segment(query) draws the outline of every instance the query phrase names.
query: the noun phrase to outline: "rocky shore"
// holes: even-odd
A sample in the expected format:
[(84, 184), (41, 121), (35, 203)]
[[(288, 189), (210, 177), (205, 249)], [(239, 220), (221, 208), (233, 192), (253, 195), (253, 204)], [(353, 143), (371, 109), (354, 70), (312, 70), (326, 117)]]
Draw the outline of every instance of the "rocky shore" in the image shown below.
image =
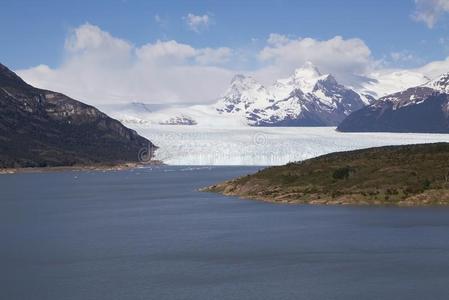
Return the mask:
[(33, 173), (56, 172), (79, 171), (117, 171), (134, 169), (138, 168), (142, 168), (154, 165), (161, 165), (165, 164), (161, 161), (155, 160), (144, 164), (140, 163), (126, 163), (107, 165), (102, 164), (66, 166), (46, 167), (40, 167), (18, 168), (0, 168), (0, 175), (22, 173)]

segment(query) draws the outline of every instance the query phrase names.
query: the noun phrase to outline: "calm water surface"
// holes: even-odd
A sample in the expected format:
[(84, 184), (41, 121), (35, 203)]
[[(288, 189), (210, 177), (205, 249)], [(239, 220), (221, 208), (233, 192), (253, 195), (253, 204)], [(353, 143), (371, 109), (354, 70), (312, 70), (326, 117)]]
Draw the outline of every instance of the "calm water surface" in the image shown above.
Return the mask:
[(196, 192), (196, 188), (257, 170), (249, 167), (166, 167), (118, 172), (76, 172), (8, 175), (0, 177), (0, 299), (259, 299), (449, 299), (449, 208), (334, 207), (278, 205)]

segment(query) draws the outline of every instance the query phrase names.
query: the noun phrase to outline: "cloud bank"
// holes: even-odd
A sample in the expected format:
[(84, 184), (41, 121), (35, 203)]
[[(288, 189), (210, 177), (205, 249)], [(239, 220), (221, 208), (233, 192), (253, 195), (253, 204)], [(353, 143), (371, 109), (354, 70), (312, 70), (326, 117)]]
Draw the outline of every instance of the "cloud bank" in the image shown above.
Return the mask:
[(96, 26), (89, 24), (85, 24), (72, 31), (67, 38), (65, 44), (65, 61), (57, 68), (53, 69), (45, 65), (17, 71), (28, 82), (39, 87), (59, 91), (89, 103), (102, 103), (138, 101), (157, 103), (178, 102), (201, 102), (218, 96), (216, 91), (221, 91), (233, 76), (233, 72), (225, 68), (219, 66), (228, 61), (232, 55), (232, 50), (224, 47), (218, 48), (196, 48), (173, 40), (167, 41), (158, 41), (137, 47), (122, 39), (115, 37)]
[[(373, 73), (380, 74), (399, 70), (386, 70), (381, 62), (373, 58), (370, 50), (363, 40), (355, 38), (346, 39), (340, 36), (336, 36), (328, 40), (318, 40), (311, 38), (294, 38), (278, 34), (271, 34), (261, 49), (255, 53), (249, 53), (245, 60), (254, 60), (255, 66), (251, 70), (235, 68), (235, 64), (241, 57), (242, 49), (233, 49), (226, 47), (208, 48), (199, 48), (173, 40), (163, 41), (158, 40), (137, 46), (123, 39), (116, 37), (92, 24), (85, 24), (69, 32), (65, 42), (63, 63), (54, 69), (44, 65), (17, 71), (26, 81), (38, 87), (58, 91), (90, 104), (124, 103), (134, 101), (150, 103), (209, 103), (215, 101), (227, 88), (232, 77), (237, 73), (249, 74), (267, 84), (276, 79), (289, 76), (295, 68), (300, 67), (306, 61), (311, 61), (324, 73), (332, 73), (341, 83), (356, 87), (361, 84)], [(428, 64), (419, 69), (398, 71), (405, 72), (421, 72), (430, 77), (434, 77), (449, 70), (449, 59)], [(401, 59), (403, 54), (392, 54), (392, 58)]]
[(303, 65), (307, 61), (312, 61), (324, 73), (331, 73), (343, 82), (348, 83), (355, 80), (353, 74), (365, 74), (374, 67), (376, 63), (372, 56), (369, 47), (362, 40), (355, 38), (349, 39), (345, 39), (340, 36), (336, 36), (328, 40), (321, 41), (311, 38), (302, 38), (292, 39), (284, 35), (276, 34), (271, 34), (267, 41), (267, 45), (259, 52), (258, 57), (262, 62), (266, 63), (266, 67), (258, 71), (260, 73), (265, 73), (267, 78), (274, 77), (281, 77), (291, 73), (298, 67)]

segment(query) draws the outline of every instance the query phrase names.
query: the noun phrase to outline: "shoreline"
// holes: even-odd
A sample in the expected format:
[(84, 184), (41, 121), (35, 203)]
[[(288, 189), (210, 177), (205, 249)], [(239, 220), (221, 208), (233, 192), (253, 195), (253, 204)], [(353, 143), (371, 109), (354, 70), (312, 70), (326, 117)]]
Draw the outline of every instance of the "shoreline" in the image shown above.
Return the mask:
[(300, 205), (323, 206), (343, 206), (366, 207), (445, 207), (449, 208), (449, 200), (434, 201), (426, 196), (425, 194), (419, 194), (403, 200), (395, 202), (389, 202), (375, 199), (361, 199), (364, 197), (358, 197), (355, 195), (343, 195), (338, 198), (327, 198), (322, 195), (319, 197), (309, 200), (304, 200), (287, 197), (290, 195), (279, 195), (276, 197), (271, 197), (264, 195), (247, 195), (231, 192), (227, 192), (222, 188), (224, 184), (221, 184), (204, 187), (197, 190), (202, 192), (218, 194), (229, 197), (236, 197), (243, 200), (263, 202), (280, 205)]
[(164, 165), (163, 161), (153, 161), (149, 163), (129, 163), (107, 164), (76, 165), (72, 166), (62, 166), (40, 167), (32, 167), (10, 168), (0, 168), (0, 175), (9, 175), (23, 173), (41, 173), (62, 172), (66, 172), (70, 171), (74, 172), (87, 171), (121, 171), (135, 169), (150, 166)]

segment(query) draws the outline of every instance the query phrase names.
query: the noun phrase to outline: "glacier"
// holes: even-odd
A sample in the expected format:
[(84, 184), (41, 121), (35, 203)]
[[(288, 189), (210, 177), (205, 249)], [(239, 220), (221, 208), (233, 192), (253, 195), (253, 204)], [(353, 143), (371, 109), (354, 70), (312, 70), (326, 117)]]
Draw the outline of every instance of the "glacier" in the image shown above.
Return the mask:
[(290, 162), (302, 160), (337, 151), (345, 151), (379, 146), (441, 142), (449, 142), (449, 134), (384, 133), (344, 133), (336, 131), (334, 127), (253, 127), (245, 126), (229, 128), (171, 125), (132, 124), (132, 128), (142, 135), (154, 142), (159, 148), (156, 152), (156, 158), (161, 160), (170, 165), (256, 165), (263, 166), (280, 165)]

